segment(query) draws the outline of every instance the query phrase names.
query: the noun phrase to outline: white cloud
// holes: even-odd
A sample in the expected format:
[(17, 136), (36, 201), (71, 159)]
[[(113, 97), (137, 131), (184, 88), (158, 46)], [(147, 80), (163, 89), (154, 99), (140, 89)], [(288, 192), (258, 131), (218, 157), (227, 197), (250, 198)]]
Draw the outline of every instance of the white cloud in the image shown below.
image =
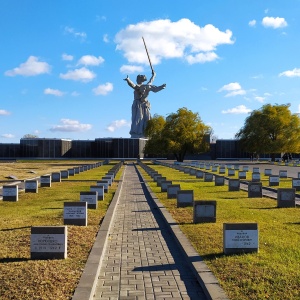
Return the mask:
[(104, 62), (104, 60), (100, 55), (98, 58), (94, 56), (90, 55), (85, 55), (81, 57), (78, 62), (77, 65), (93, 66), (97, 66)]
[(250, 22), (248, 23), (250, 27), (254, 27), (256, 24), (256, 20), (250, 20), (252, 21), (248, 21)]
[(93, 72), (84, 67), (77, 69), (68, 71), (66, 74), (60, 74), (60, 78), (68, 80), (80, 81), (84, 82), (88, 82), (92, 80), (96, 77), (96, 74)]
[(94, 94), (97, 95), (106, 95), (110, 92), (113, 91), (113, 84), (108, 82), (102, 85), (99, 85), (99, 86), (93, 89)]
[(103, 40), (105, 43), (109, 43), (109, 39), (108, 34), (104, 34), (103, 36)]
[(48, 73), (50, 73), (51, 69), (51, 67), (48, 63), (40, 61), (39, 62), (39, 58), (34, 56), (30, 56), (26, 62), (21, 64), (20, 65), (20, 66), (15, 68), (11, 70), (6, 71), (5, 74), (7, 76), (15, 76), (19, 75), (26, 76), (34, 76), (43, 74)]
[(262, 21), (262, 25), (265, 27), (270, 27), (275, 29), (280, 28), (286, 27), (288, 25), (284, 18), (276, 17), (277, 18), (271, 17), (264, 17)]
[(13, 138), (16, 137), (12, 134), (2, 134), (1, 137), (11, 139), (9, 138)]
[(44, 94), (52, 95), (57, 96), (63, 96), (64, 94), (62, 91), (54, 89), (48, 88), (47, 87), (44, 91)]
[(71, 97), (72, 96), (76, 97), (80, 95), (81, 94), (76, 91), (74, 91), (71, 93)]
[(70, 34), (76, 38), (80, 38), (82, 41), (86, 39), (87, 36), (85, 32), (79, 32), (74, 30), (76, 29), (66, 26), (64, 29), (65, 34)]
[(254, 99), (259, 102), (262, 103), (264, 102), (266, 98), (261, 96), (255, 96)]
[(236, 107), (231, 109), (225, 110), (222, 111), (222, 114), (246, 114), (252, 111), (252, 110), (247, 108), (247, 107), (243, 105), (240, 105)]
[(130, 123), (127, 121), (123, 119), (122, 120), (118, 120), (114, 121), (109, 125), (105, 128), (110, 132), (113, 132), (118, 129), (122, 127), (130, 127), (131, 123)]
[(55, 132), (81, 132), (89, 130), (93, 127), (92, 126), (91, 124), (82, 124), (78, 121), (77, 120), (65, 119), (61, 119), (60, 121), (61, 125), (56, 125), (51, 128), (50, 127), (50, 131)]
[(202, 63), (208, 61), (216, 60), (219, 56), (215, 53), (219, 45), (229, 44), (233, 44), (232, 33), (230, 30), (222, 31), (210, 24), (201, 27), (188, 19), (181, 19), (176, 22), (172, 22), (168, 19), (162, 19), (153, 21), (136, 23), (129, 25), (124, 29), (117, 33), (115, 37), (115, 41), (117, 45), (116, 49), (124, 52), (124, 55), (129, 62), (148, 65), (148, 60), (141, 37), (144, 36), (151, 59), (153, 65), (159, 64), (162, 59), (180, 58), (192, 63)]
[(300, 77), (300, 68), (295, 68), (292, 70), (288, 70), (283, 72), (279, 74), (279, 76), (294, 77)]
[(0, 115), (11, 115), (9, 114), (11, 113), (6, 110), (4, 110), (0, 109)]
[(228, 93), (224, 96), (226, 97), (230, 97), (240, 95), (245, 95), (246, 93), (246, 91), (245, 90), (241, 88), (240, 84), (237, 82), (233, 82), (235, 83), (230, 83), (224, 86), (217, 91), (220, 92), (224, 91)]
[(128, 65), (124, 65), (120, 68), (120, 72), (124, 74), (128, 74), (135, 73), (143, 72), (144, 70), (145, 69), (141, 66)]
[(64, 53), (63, 55), (62, 53), (62, 60), (67, 61), (71, 61), (75, 58), (71, 55), (69, 55)]

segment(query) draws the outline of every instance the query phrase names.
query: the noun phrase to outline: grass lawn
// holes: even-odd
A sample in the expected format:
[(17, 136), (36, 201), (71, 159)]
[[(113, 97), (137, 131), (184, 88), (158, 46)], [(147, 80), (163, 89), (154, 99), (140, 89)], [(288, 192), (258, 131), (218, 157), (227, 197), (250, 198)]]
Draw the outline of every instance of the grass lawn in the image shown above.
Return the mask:
[[(68, 226), (68, 258), (64, 260), (30, 260), (30, 230), (31, 226), (63, 225), (63, 203), (69, 201), (79, 201), (81, 191), (89, 191), (89, 187), (99, 180), (114, 166), (115, 162), (73, 176), (68, 180), (64, 180), (60, 183), (52, 183), (52, 188), (39, 188), (38, 194), (28, 193), (19, 193), (19, 202), (0, 201), (0, 237), (1, 241), (0, 254), (0, 299), (56, 299), (71, 299), (80, 277), (102, 220), (117, 187), (116, 181), (105, 195), (105, 201), (98, 201), (98, 209), (88, 209), (88, 226)], [(38, 176), (48, 173), (74, 167), (79, 165), (93, 163), (93, 161), (45, 161), (33, 162), (28, 161), (12, 163), (4, 168), (5, 174), (0, 171), (2, 178), (8, 173), (16, 175), (21, 179)], [(38, 175), (34, 174), (28, 175), (28, 170), (37, 170)], [(120, 171), (116, 179), (119, 179)]]
[[(145, 172), (141, 171), (148, 182), (152, 190), (180, 225), (181, 229), (187, 236), (195, 248), (215, 275), (231, 300), (267, 299), (277, 300), (288, 299), (300, 299), (300, 270), (299, 266), (300, 256), (300, 208), (277, 208), (277, 201), (267, 198), (248, 198), (248, 193), (244, 191), (234, 192), (228, 192), (228, 186), (215, 186), (213, 182), (207, 182), (176, 170), (158, 165), (147, 164), (175, 184), (180, 184), (182, 190), (194, 190), (194, 200), (217, 200), (217, 223), (192, 224), (192, 208), (177, 208), (176, 200), (167, 199), (167, 193), (163, 193), (157, 185)], [(223, 223), (237, 223), (258, 223), (259, 235), (259, 253), (235, 255), (223, 255)], [(290, 182), (283, 180), (280, 187), (291, 187)]]

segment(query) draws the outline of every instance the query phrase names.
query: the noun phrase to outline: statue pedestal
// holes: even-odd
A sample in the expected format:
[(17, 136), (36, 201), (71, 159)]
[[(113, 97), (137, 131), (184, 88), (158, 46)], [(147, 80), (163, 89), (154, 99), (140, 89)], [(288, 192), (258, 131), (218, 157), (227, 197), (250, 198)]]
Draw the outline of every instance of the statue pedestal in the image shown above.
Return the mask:
[(143, 152), (147, 139), (143, 138), (99, 138), (95, 140), (95, 147), (94, 152), (96, 157), (107, 158), (127, 158), (133, 159), (140, 158), (144, 158), (144, 154)]

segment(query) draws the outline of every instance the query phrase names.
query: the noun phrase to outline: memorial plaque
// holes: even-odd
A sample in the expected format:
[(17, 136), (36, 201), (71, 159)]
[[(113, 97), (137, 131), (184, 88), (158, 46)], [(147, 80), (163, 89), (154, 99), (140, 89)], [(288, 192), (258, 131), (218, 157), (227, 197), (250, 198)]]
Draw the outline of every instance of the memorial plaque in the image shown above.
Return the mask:
[(170, 199), (175, 198), (176, 200), (177, 196), (177, 193), (180, 189), (180, 185), (178, 184), (171, 184), (173, 185), (168, 185), (167, 188), (167, 198)]
[(264, 171), (264, 175), (267, 176), (273, 175), (272, 174), (272, 169), (265, 169)]
[(177, 192), (177, 207), (184, 207), (193, 206), (194, 196), (193, 190), (180, 190), (178, 191)]
[(235, 170), (233, 169), (228, 169), (228, 176), (235, 176)]
[(225, 182), (225, 178), (222, 176), (215, 176), (215, 186), (224, 186)]
[(257, 223), (223, 223), (223, 248), (225, 254), (234, 254), (247, 253), (258, 252), (258, 248), (259, 243), (258, 236), (258, 227)]
[(111, 186), (113, 182), (113, 178), (110, 176), (106, 176), (108, 175), (104, 176), (103, 175), (102, 180), (108, 180), (109, 182), (109, 186)]
[(52, 182), (61, 182), (61, 173), (59, 172), (55, 172), (51, 174), (51, 178)]
[(248, 172), (249, 170), (249, 166), (243, 166), (242, 169), (243, 171)]
[(198, 201), (194, 201), (193, 210), (193, 222), (195, 223), (199, 223), (216, 222), (216, 201), (214, 200), (196, 200)]
[(200, 169), (204, 169), (205, 168), (205, 164), (203, 163), (200, 164)]
[(16, 185), (4, 185), (2, 191), (3, 201), (14, 201), (12, 202), (18, 201), (18, 186)]
[(260, 173), (260, 168), (258, 167), (253, 167), (253, 173)]
[(282, 208), (295, 207), (296, 205), (295, 196), (296, 192), (295, 188), (278, 188), (277, 193), (277, 206), (278, 208)]
[(211, 170), (211, 166), (209, 165), (205, 165), (205, 170)]
[(88, 208), (93, 209), (97, 209), (98, 205), (98, 193), (95, 191), (91, 191), (93, 192), (80, 192), (80, 202), (87, 202), (87, 204)]
[(87, 202), (64, 202), (64, 225), (70, 225), (87, 226)]
[(262, 198), (262, 183), (260, 182), (249, 182), (248, 185), (248, 198)]
[(204, 182), (213, 182), (213, 174), (209, 173), (205, 173), (204, 176)]
[(75, 175), (75, 171), (74, 168), (70, 168), (69, 170), (68, 168), (69, 176), (74, 176)]
[(157, 186), (160, 187), (161, 187), (161, 183), (162, 181), (166, 181), (166, 177), (162, 177), (162, 176), (158, 178), (157, 181)]
[(219, 174), (225, 174), (226, 170), (224, 166), (220, 166), (222, 167), (219, 167)]
[(238, 179), (229, 179), (228, 184), (228, 191), (240, 191), (240, 180)]
[(104, 185), (98, 185), (94, 186), (90, 186), (90, 190), (91, 192), (95, 192), (96, 191), (98, 195), (97, 200), (104, 200)]
[(292, 181), (292, 189), (293, 187), (296, 191), (300, 191), (300, 179), (296, 178), (293, 178)]
[(104, 192), (107, 193), (109, 189), (109, 180), (100, 180), (96, 182), (96, 185), (104, 185)]
[(279, 176), (275, 175), (270, 175), (269, 178), (269, 186), (279, 186), (280, 179)]
[(252, 174), (252, 181), (255, 182), (260, 182), (261, 178), (261, 177), (260, 173), (256, 172), (255, 172), (253, 173)]
[(287, 178), (287, 170), (280, 170), (279, 173), (279, 177), (282, 178)]
[(163, 176), (160, 174), (155, 174), (153, 177), (153, 179), (156, 183), (158, 179), (159, 178)]
[(197, 170), (196, 173), (196, 178), (203, 178), (204, 174), (205, 173), (201, 170)]
[(30, 241), (31, 259), (63, 259), (67, 258), (67, 226), (47, 226), (43, 227), (37, 226), (33, 226), (35, 227), (31, 227), (31, 237)]
[(192, 168), (190, 170), (190, 175), (195, 176), (196, 174), (196, 169)]
[(80, 168), (79, 167), (75, 167), (74, 169), (74, 173), (77, 174), (81, 173), (80, 172)]
[(168, 185), (172, 185), (172, 181), (166, 180), (164, 181), (162, 181), (161, 184), (161, 192), (167, 192), (167, 187)]
[(212, 166), (212, 172), (217, 172), (218, 171), (218, 167), (216, 166)]
[(240, 166), (238, 165), (234, 165), (234, 170), (240, 171), (238, 170), (240, 170)]
[(246, 179), (246, 171), (239, 171), (238, 175), (239, 177), (239, 179)]
[(51, 187), (51, 175), (43, 175), (41, 176), (40, 177), (40, 187)]
[(24, 185), (25, 183), (25, 193), (38, 193), (38, 180), (25, 180)]
[(63, 170), (59, 173), (61, 173), (61, 177), (62, 179), (66, 179), (69, 178), (69, 171), (67, 170)]

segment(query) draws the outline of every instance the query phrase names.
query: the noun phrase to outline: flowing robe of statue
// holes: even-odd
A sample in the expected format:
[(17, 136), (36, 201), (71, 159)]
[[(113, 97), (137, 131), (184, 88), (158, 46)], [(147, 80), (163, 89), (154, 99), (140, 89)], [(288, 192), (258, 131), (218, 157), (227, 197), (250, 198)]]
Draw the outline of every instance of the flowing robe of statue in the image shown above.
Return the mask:
[(155, 93), (165, 88), (166, 84), (159, 86), (152, 85), (152, 81), (153, 82), (156, 75), (154, 71), (151, 78), (147, 84), (142, 83), (147, 80), (145, 75), (137, 75), (137, 84), (133, 83), (128, 76), (123, 80), (126, 80), (129, 86), (134, 89), (134, 100), (132, 106), (132, 120), (130, 133), (132, 138), (141, 138), (145, 137), (145, 130), (147, 123), (151, 118), (150, 109), (150, 104), (147, 98), (150, 92), (151, 91)]

